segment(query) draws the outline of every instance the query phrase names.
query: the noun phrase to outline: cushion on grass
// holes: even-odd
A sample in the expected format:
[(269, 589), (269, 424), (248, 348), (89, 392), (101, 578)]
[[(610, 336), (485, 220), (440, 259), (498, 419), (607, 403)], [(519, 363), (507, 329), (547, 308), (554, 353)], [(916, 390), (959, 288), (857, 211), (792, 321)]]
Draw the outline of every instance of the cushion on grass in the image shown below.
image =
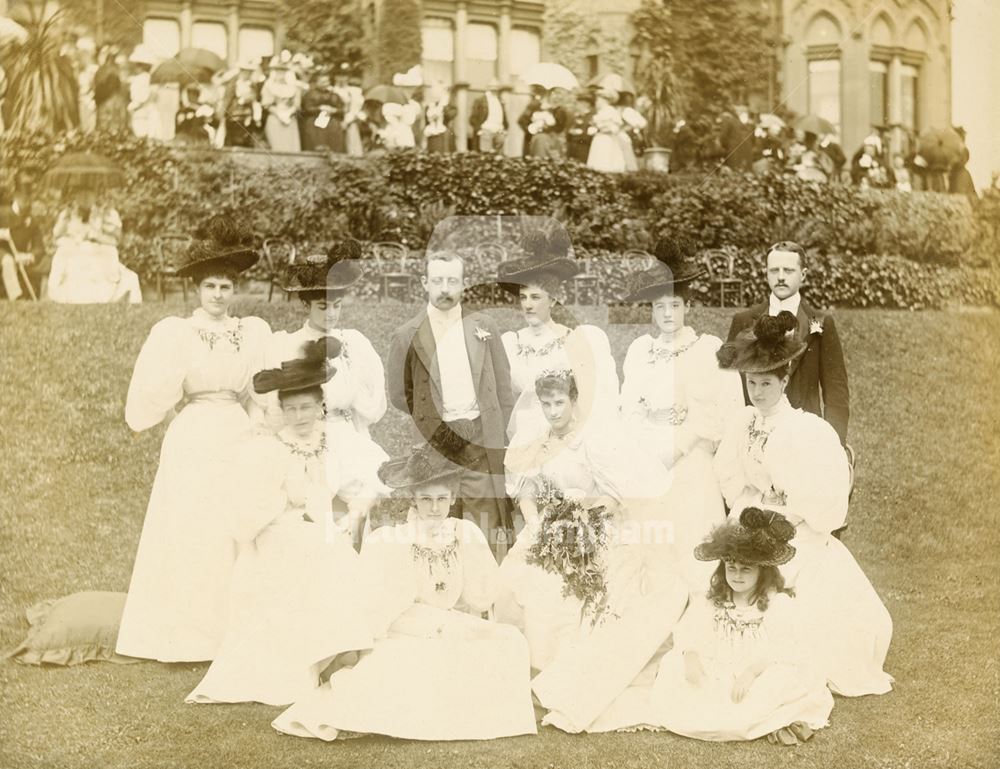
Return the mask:
[(136, 662), (140, 660), (116, 654), (115, 648), (127, 593), (90, 591), (76, 593), (63, 598), (44, 601), (33, 606), (25, 612), (31, 627), (25, 640), (7, 656), (22, 664), (71, 666), (94, 660), (103, 660), (123, 664)]

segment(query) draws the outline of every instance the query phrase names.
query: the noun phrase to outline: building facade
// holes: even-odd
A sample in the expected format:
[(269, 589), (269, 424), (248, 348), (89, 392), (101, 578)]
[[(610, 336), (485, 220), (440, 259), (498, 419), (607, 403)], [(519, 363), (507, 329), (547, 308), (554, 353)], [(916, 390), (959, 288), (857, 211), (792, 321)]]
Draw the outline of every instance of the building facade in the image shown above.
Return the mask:
[(145, 16), (143, 20), (143, 42), (159, 56), (164, 58), (174, 55), (180, 48), (191, 47), (203, 48), (214, 52), (233, 66), (243, 59), (265, 57), (280, 49), (285, 34), (275, 0), (150, 0), (145, 5)]

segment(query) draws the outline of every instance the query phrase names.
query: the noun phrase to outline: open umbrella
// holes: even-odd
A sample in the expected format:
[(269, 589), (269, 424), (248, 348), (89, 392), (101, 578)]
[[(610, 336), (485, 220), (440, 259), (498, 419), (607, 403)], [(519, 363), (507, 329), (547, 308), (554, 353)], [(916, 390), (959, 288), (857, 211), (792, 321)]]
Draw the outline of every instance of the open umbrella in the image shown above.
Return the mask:
[(562, 65), (552, 62), (541, 62), (530, 66), (521, 73), (521, 79), (530, 85), (539, 85), (549, 90), (559, 88), (572, 91), (579, 86), (577, 79), (571, 71)]
[(390, 85), (377, 85), (367, 91), (364, 95), (365, 100), (379, 102), (384, 104), (393, 103), (404, 105), (408, 103), (409, 99), (401, 88)]
[(795, 121), (794, 125), (796, 129), (819, 136), (835, 133), (835, 128), (830, 121), (817, 115), (809, 114)]
[(81, 186), (100, 188), (121, 185), (125, 180), (120, 170), (109, 159), (94, 153), (82, 152), (65, 154), (45, 175), (44, 180), (48, 185), (62, 189), (68, 189)]
[(947, 169), (962, 159), (964, 143), (958, 133), (953, 128), (929, 129), (919, 137), (917, 153), (925, 159), (930, 168), (939, 169)]
[(155, 84), (176, 83), (183, 85), (210, 82), (213, 73), (224, 68), (225, 62), (213, 52), (198, 48), (185, 48), (172, 58), (165, 61), (153, 70), (150, 81)]
[(610, 89), (620, 94), (624, 93), (635, 94), (636, 92), (635, 87), (629, 79), (621, 75), (613, 73), (607, 73), (593, 78), (588, 82), (588, 86), (601, 89)]

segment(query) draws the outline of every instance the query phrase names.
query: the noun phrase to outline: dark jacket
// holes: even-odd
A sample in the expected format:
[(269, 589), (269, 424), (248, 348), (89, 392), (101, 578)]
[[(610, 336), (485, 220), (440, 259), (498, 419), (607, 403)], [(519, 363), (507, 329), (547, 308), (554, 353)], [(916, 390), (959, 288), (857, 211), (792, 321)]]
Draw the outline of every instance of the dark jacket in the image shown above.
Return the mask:
[[(798, 337), (809, 344), (806, 351), (794, 364), (786, 392), (791, 405), (822, 417), (836, 430), (842, 443), (846, 445), (850, 410), (848, 380), (841, 342), (832, 316), (815, 310), (803, 300), (800, 304), (798, 315)], [(756, 318), (768, 312), (769, 306), (766, 301), (737, 313), (733, 318), (727, 341), (731, 341), (742, 331), (752, 326)], [(811, 332), (810, 327), (816, 320), (822, 324), (822, 332)], [(750, 405), (744, 379), (745, 402)]]
[[(477, 136), (481, 127), (488, 117), (488, 103), (485, 94), (482, 94), (473, 101), (469, 121), (473, 136)], [(507, 109), (500, 97), (496, 96), (501, 105), (502, 119), (503, 130), (509, 129), (509, 123), (507, 113)]]
[[(463, 322), (467, 350), (478, 402), (483, 433), (483, 444), (487, 453), (497, 499), (505, 499), (504, 461), (506, 432), (513, 405), (509, 364), (496, 324), (484, 313), (469, 313), (463, 308)], [(433, 333), (424, 307), (419, 314), (401, 326), (393, 336), (387, 364), (387, 382), (389, 398), (394, 407), (411, 415), (417, 432), (428, 441), (442, 421), (443, 395)]]

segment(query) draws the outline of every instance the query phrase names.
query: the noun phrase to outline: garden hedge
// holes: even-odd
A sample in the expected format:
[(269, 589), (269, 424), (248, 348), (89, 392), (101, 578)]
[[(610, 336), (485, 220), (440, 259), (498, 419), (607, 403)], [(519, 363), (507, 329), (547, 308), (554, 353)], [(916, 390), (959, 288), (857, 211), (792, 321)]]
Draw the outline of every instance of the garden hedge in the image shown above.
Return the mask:
[[(4, 137), (0, 143), (1, 185), (10, 182), (13, 170), (22, 167), (42, 171), (67, 151), (94, 150), (118, 162), (127, 176), (125, 186), (112, 194), (126, 227), (120, 254), (125, 264), (148, 276), (154, 261), (154, 236), (167, 231), (187, 231), (212, 212), (242, 215), (262, 237), (285, 237), (311, 250), (347, 231), (365, 241), (398, 240), (421, 252), (437, 222), (450, 215), (556, 215), (566, 226), (580, 251), (596, 257), (613, 296), (624, 270), (617, 255), (629, 248), (649, 248), (656, 235), (689, 235), (704, 249), (735, 248), (737, 272), (755, 296), (764, 293), (762, 263), (767, 244), (784, 239), (796, 239), (810, 250), (810, 296), (815, 303), (830, 306), (925, 308), (957, 302), (998, 305), (997, 275), (1000, 270), (1000, 192), (992, 189), (974, 209), (964, 197), (930, 193), (902, 194), (891, 191), (860, 191), (848, 186), (807, 184), (789, 176), (737, 175), (724, 169), (698, 177), (644, 172), (626, 175), (601, 174), (571, 162), (475, 154), (437, 155), (406, 153), (359, 159), (287, 158), (174, 148), (123, 135), (69, 134), (55, 143), (41, 136)], [(39, 216), (52, 222), (59, 204), (53, 192), (39, 199)], [(702, 299), (710, 303), (712, 295), (703, 286)]]

